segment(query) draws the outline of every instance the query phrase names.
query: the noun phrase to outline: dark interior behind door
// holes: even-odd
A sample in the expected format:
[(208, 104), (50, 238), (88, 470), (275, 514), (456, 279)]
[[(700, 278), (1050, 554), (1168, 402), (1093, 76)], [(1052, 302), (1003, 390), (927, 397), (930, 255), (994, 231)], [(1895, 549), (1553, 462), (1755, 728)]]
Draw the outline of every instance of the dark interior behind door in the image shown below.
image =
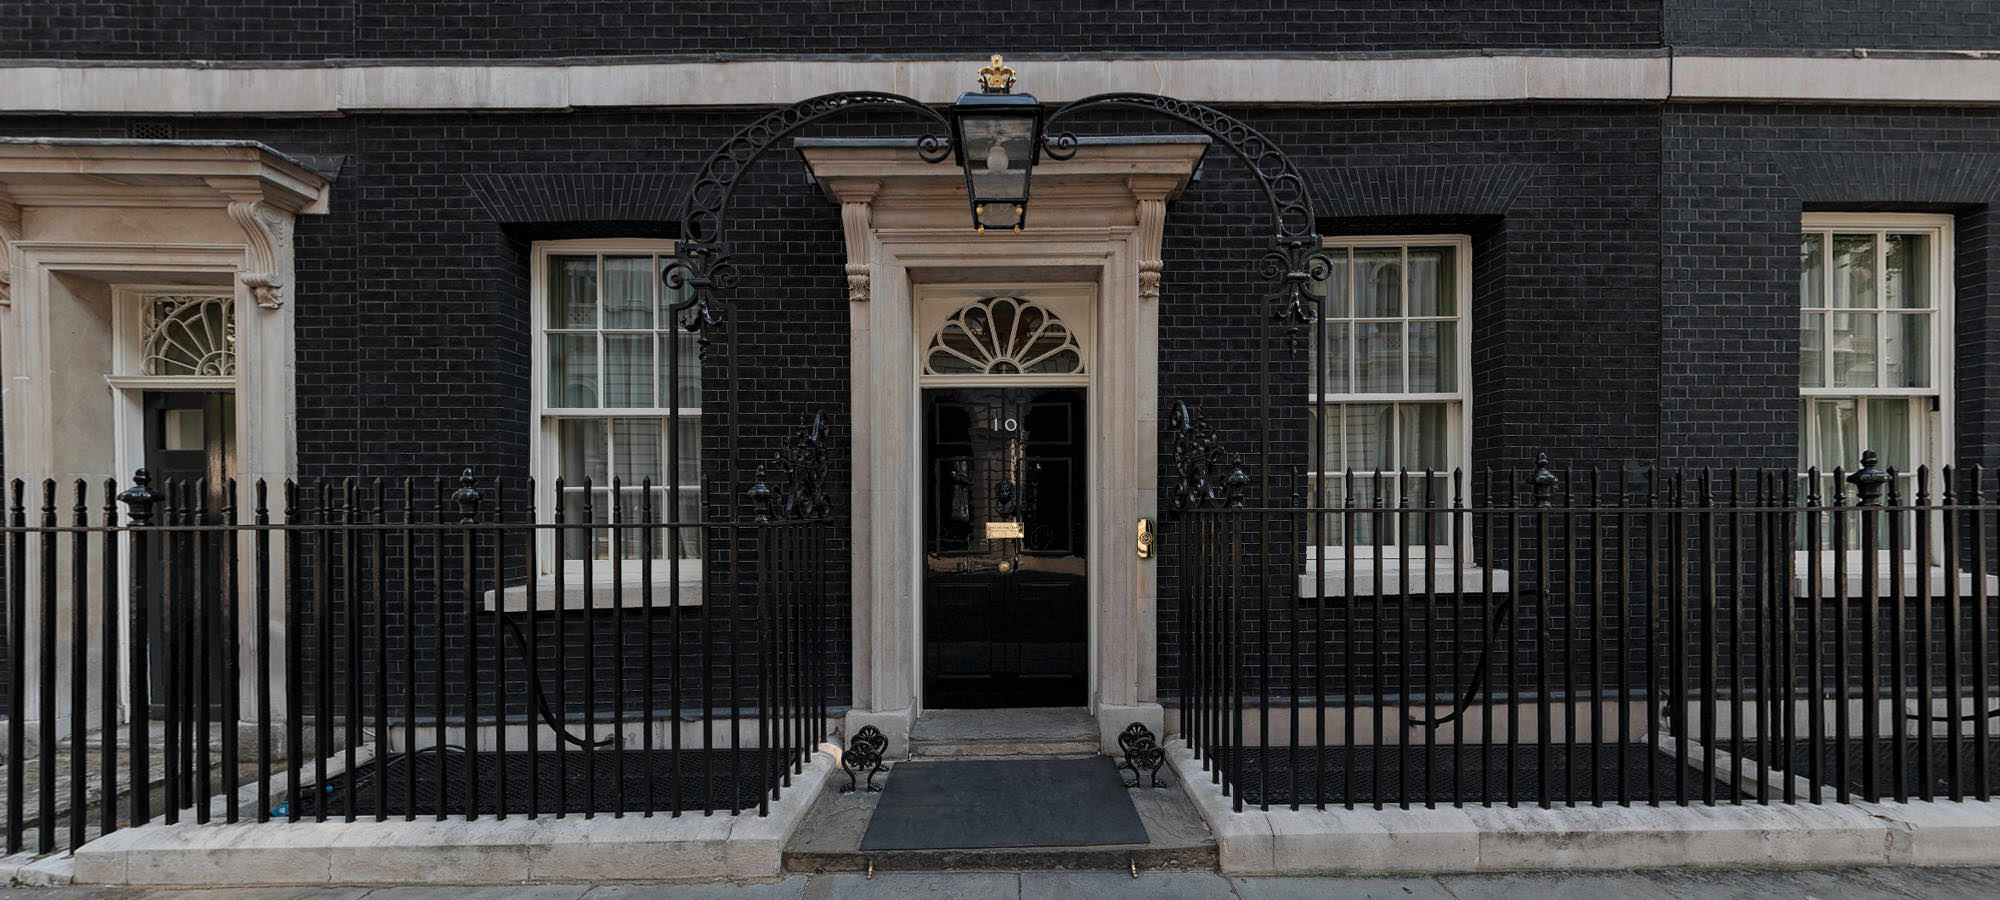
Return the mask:
[[(150, 391), (144, 395), (145, 465), (152, 477), (155, 490), (166, 494), (169, 484), (183, 484), (185, 493), (170, 495), (169, 504), (179, 505), (183, 496), (191, 506), (201, 502), (206, 512), (193, 516), (208, 524), (221, 523), (226, 479), (236, 475), (234, 451), (234, 394), (226, 392)], [(183, 596), (194, 596), (203, 606), (201, 618), (209, 624), (207, 648), (221, 648), (220, 603), (225, 585), (221, 573), (223, 559), (221, 542), (212, 536), (198, 552), (175, 552), (175, 577)], [(165, 542), (156, 540), (149, 545), (148, 614), (150, 647), (163, 648), (167, 633), (163, 606)], [(152, 716), (164, 715), (165, 687), (162, 668), (155, 666), (151, 673)], [(176, 646), (183, 654), (193, 647), (193, 620), (177, 616)], [(210, 709), (220, 712), (221, 664), (210, 665)], [(191, 696), (192, 682), (183, 682), (183, 696)], [(195, 541), (185, 539), (179, 546), (192, 549)]]

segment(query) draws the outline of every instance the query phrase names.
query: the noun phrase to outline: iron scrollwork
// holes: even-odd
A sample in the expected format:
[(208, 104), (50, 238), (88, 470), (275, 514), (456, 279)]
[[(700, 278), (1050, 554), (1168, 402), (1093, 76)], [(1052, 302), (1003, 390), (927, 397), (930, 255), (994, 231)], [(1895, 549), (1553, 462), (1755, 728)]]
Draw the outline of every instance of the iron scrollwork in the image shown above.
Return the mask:
[(1138, 109), (1173, 119), (1205, 133), (1248, 166), (1264, 194), (1272, 219), (1272, 245), (1259, 265), (1260, 274), (1277, 285), (1270, 295), (1274, 319), (1285, 326), (1289, 335), (1296, 340), (1319, 315), (1320, 297), (1314, 285), (1331, 275), (1333, 265), (1316, 230), (1316, 218), (1305, 181), (1288, 155), (1253, 127), (1225, 113), (1201, 104), (1150, 93), (1118, 92), (1090, 96), (1069, 103), (1048, 116), (1042, 150), (1050, 159), (1067, 160), (1076, 154), (1079, 142), (1074, 133), (1053, 131), (1053, 124), (1079, 111), (1099, 107)]
[(851, 91), (818, 95), (767, 114), (736, 133), (706, 159), (687, 188), (680, 209), (680, 237), (676, 244), (676, 258), (662, 274), (666, 287), (686, 294), (672, 309), (681, 327), (698, 335), (702, 360), (708, 360), (712, 338), (725, 324), (725, 317), (715, 300), (716, 292), (732, 290), (738, 274), (726, 242), (726, 208), (745, 173), (778, 142), (807, 124), (855, 110), (897, 108), (914, 112), (933, 123), (940, 131), (921, 135), (912, 141), (922, 160), (934, 163), (950, 159), (952, 148), (947, 120), (933, 108), (911, 98), (887, 92)]
[[(770, 521), (774, 516), (791, 522), (831, 517), (831, 502), (824, 488), (829, 468), (829, 457), (825, 445), (826, 426), (824, 411), (813, 414), (807, 423), (791, 432), (771, 462), (757, 466), (755, 483), (748, 491), (748, 497), (758, 521)], [(767, 483), (774, 468), (781, 486), (775, 490)]]
[(875, 775), (887, 770), (882, 760), (889, 740), (873, 725), (860, 728), (851, 740), (841, 758), (841, 767), (850, 779), (850, 784), (839, 789), (841, 793), (851, 793), (861, 788), (860, 773), (866, 773), (865, 792), (878, 792), (883, 789), (875, 783)]
[(1224, 447), (1216, 430), (1199, 414), (1191, 411), (1183, 401), (1175, 405), (1172, 424), (1174, 430), (1172, 463), (1177, 474), (1177, 482), (1171, 500), (1172, 509), (1177, 511), (1225, 506), (1235, 508), (1243, 506), (1243, 494), (1250, 480), (1243, 470), (1240, 454)]
[(1164, 749), (1158, 744), (1156, 736), (1142, 723), (1134, 722), (1119, 735), (1118, 742), (1124, 758), (1119, 766), (1119, 770), (1131, 772), (1131, 778), (1124, 784), (1129, 788), (1138, 788), (1141, 783), (1141, 770), (1145, 771), (1153, 788), (1163, 787), (1159, 777), (1159, 769), (1163, 766), (1165, 759)]

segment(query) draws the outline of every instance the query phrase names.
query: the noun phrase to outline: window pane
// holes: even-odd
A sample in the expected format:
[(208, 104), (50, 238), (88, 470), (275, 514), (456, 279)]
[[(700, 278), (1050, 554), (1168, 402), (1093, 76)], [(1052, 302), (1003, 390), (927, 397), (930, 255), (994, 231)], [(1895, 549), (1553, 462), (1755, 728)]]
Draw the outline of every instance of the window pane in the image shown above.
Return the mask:
[(1806, 234), (1803, 238), (1801, 248), (1801, 305), (1809, 308), (1826, 307), (1825, 288), (1825, 234)]
[(1401, 251), (1396, 248), (1356, 248), (1354, 252), (1355, 284), (1355, 316), (1360, 317), (1391, 317), (1401, 315)]
[[(603, 523), (608, 521), (607, 492), (600, 490), (585, 491), (579, 489), (565, 491), (562, 498), (562, 514), (565, 525), (589, 523)], [(561, 531), (564, 558), (573, 560), (586, 558), (601, 559), (608, 558), (608, 536), (602, 528), (566, 528)], [(570, 572), (580, 575), (580, 570), (571, 567)]]
[(596, 258), (592, 256), (550, 256), (548, 260), (548, 289), (549, 305), (548, 328), (590, 328), (596, 325)]
[(1834, 313), (1832, 317), (1832, 364), (1834, 385), (1841, 387), (1876, 387), (1876, 331), (1877, 315), (1872, 313)]
[(1410, 392), (1446, 392), (1456, 390), (1456, 322), (1411, 322), (1410, 327)]
[(1890, 314), (1886, 316), (1888, 329), (1885, 339), (1885, 387), (1929, 387), (1931, 381), (1930, 314)]
[(1355, 366), (1355, 391), (1359, 393), (1398, 392), (1402, 390), (1402, 323), (1357, 323), (1356, 328)]
[(1827, 398), (1809, 401), (1814, 421), (1810, 424), (1818, 450), (1817, 465), (1827, 473), (1838, 466), (1851, 473), (1855, 469), (1860, 457), (1857, 402), (1850, 398)]
[[(1325, 323), (1324, 328), (1327, 344), (1325, 352), (1315, 355), (1316, 360), (1323, 359), (1327, 366), (1324, 390), (1328, 393), (1344, 393), (1348, 391), (1349, 337), (1352, 323), (1342, 320)], [(1318, 393), (1322, 388), (1318, 366), (1314, 364), (1309, 376), (1308, 393)], [(1313, 341), (1318, 342), (1321, 327), (1316, 323), (1313, 327)]]
[(1862, 449), (1872, 449), (1880, 455), (1880, 467), (1886, 469), (1893, 466), (1901, 472), (1907, 472), (1913, 469), (1910, 401), (1903, 398), (1878, 398), (1868, 400), (1868, 442)]
[(1316, 409), (1308, 412), (1318, 429), (1316, 439), (1321, 442), (1314, 447), (1321, 455), (1320, 463), (1313, 471), (1328, 473), (1337, 473), (1344, 467), (1339, 423), (1343, 414), (1343, 406), (1330, 404), (1325, 406), (1323, 415)]
[(559, 408), (594, 408), (598, 406), (599, 383), (597, 365), (597, 339), (595, 334), (549, 334), (548, 339), (548, 379), (547, 394), (549, 406)]
[(1328, 249), (1327, 254), (1332, 261), (1328, 278), (1317, 286), (1324, 300), (1323, 314), (1332, 319), (1341, 319), (1352, 315), (1349, 306), (1349, 292), (1350, 282), (1348, 256), (1350, 251), (1345, 248)]
[(1448, 316), (1457, 315), (1455, 281), (1456, 274), (1455, 247), (1413, 247), (1408, 251), (1410, 316)]
[(678, 426), (678, 446), (674, 448), (678, 452), (679, 466), (678, 485), (695, 486), (700, 483), (701, 433), (701, 419), (697, 416), (680, 416)]
[(1874, 235), (1833, 235), (1835, 305), (1844, 308), (1871, 308), (1877, 306)]
[(567, 486), (583, 485), (587, 478), (591, 484), (605, 485), (608, 461), (606, 427), (606, 419), (564, 419), (557, 422), (560, 461), (559, 474)]
[(1799, 337), (1800, 343), (1800, 382), (1802, 387), (1824, 387), (1825, 372), (1824, 335), (1823, 330), (1825, 313), (1806, 313), (1802, 318)]
[(1401, 404), (1400, 415), (1402, 465), (1413, 471), (1428, 469), (1441, 472), (1448, 468), (1449, 425), (1451, 404), (1442, 403)]
[[(1367, 510), (1376, 504), (1378, 497), (1375, 477), (1372, 473), (1365, 477), (1357, 473), (1354, 482), (1354, 489), (1348, 497), (1345, 505), (1349, 508)], [(1377, 513), (1371, 511), (1352, 514), (1354, 542), (1357, 546), (1370, 546), (1376, 543), (1377, 520), (1384, 517)], [(1387, 524), (1385, 520), (1382, 524), (1387, 531)], [(1357, 554), (1357, 559), (1368, 558)], [(1344, 561), (1344, 551), (1339, 557)]]
[(654, 364), (652, 357), (654, 338), (651, 334), (608, 334), (604, 336), (605, 348), (606, 407), (650, 407), (655, 397), (653, 382)]
[[(699, 354), (698, 335), (677, 331), (670, 334), (663, 334), (660, 339), (659, 354), (661, 407), (699, 408), (701, 401), (701, 364)], [(678, 370), (678, 383), (669, 380), (670, 372)], [(678, 390), (678, 402), (669, 396), (669, 392)], [(670, 350), (679, 355), (670, 358)]]
[(1358, 472), (1376, 471), (1390, 465), (1393, 458), (1393, 404), (1359, 403), (1345, 406), (1344, 465)]
[(616, 462), (614, 474), (623, 485), (640, 485), (647, 477), (657, 484), (663, 479), (663, 420), (651, 418), (620, 418), (612, 420), (612, 428)]
[(653, 327), (652, 257), (608, 256), (603, 259), (603, 327), (646, 329)]
[(1885, 252), (1886, 271), (1884, 281), (1885, 306), (1892, 308), (1928, 308), (1934, 305), (1929, 280), (1929, 236), (1919, 234), (1893, 234), (1886, 237)]

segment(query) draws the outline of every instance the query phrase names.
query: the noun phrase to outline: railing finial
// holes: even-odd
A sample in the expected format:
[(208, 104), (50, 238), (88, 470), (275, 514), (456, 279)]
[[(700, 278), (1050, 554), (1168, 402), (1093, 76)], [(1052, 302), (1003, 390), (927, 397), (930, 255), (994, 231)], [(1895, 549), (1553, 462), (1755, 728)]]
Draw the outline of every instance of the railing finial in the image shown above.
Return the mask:
[(1559, 480), (1550, 467), (1550, 461), (1546, 453), (1538, 453), (1535, 460), (1535, 470), (1530, 479), (1535, 507), (1553, 507), (1552, 496), (1554, 488)]
[(755, 516), (755, 520), (761, 523), (770, 521), (773, 510), (774, 492), (767, 482), (767, 465), (760, 464), (756, 467), (755, 482), (747, 491), (747, 496)]
[(477, 520), (478, 508), (483, 498), (481, 493), (475, 486), (475, 479), (471, 467), (463, 469), (459, 482), (460, 486), (451, 499), (460, 507), (461, 515), (460, 524), (474, 524)]
[(141, 467), (136, 470), (130, 487), (118, 494), (117, 499), (128, 506), (128, 518), (132, 526), (143, 526), (152, 524), (155, 505), (162, 499), (160, 495), (151, 489), (152, 478), (147, 468)]
[(1879, 468), (1879, 456), (1876, 451), (1867, 450), (1861, 455), (1860, 468), (1847, 476), (1847, 482), (1856, 486), (1856, 506), (1879, 506), (1882, 492), (1891, 476)]

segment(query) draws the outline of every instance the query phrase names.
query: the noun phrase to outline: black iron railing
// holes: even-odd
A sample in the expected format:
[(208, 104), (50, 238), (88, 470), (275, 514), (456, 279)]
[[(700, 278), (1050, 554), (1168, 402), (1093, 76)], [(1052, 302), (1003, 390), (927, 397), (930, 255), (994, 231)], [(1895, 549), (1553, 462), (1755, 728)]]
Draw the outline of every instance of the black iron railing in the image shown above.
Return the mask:
[(1560, 473), (1543, 464), (1530, 473), (1342, 475), (1315, 485), (1317, 505), (1285, 509), (1244, 507), (1219, 469), (1193, 481), (1171, 535), (1182, 640), (1177, 661), (1180, 735), (1238, 805), (1679, 804), (1990, 798), (2000, 764), (1992, 723), (2000, 705), (1994, 605), (2000, 486), (1980, 469), (1883, 471), (1869, 453), (1859, 471)]
[(146, 822), (568, 815), (767, 811), (827, 732), (827, 526), (823, 504), (779, 503), (759, 476), (746, 521), (680, 521), (654, 485), (614, 486), (615, 509), (591, 509), (592, 490), (540, 523), (525, 503), (534, 487), (473, 478), (372, 480), (281, 486), (151, 482), (141, 472), (131, 487), (41, 484), (37, 514), (21, 481), (13, 481), (4, 542), (7, 851), (72, 849), (104, 833)]

